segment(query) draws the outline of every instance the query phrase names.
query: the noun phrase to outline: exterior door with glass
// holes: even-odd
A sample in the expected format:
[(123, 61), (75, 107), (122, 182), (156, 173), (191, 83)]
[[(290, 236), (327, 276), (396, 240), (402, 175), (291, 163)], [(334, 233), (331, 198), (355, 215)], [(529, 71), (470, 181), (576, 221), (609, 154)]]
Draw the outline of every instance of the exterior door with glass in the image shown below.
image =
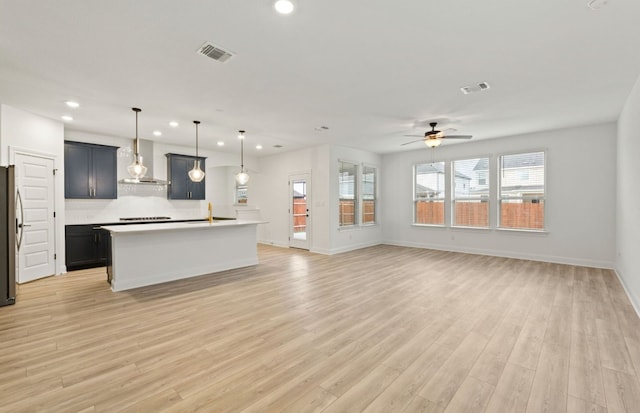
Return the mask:
[(297, 175), (291, 175), (289, 181), (290, 205), (289, 209), (290, 223), (289, 246), (295, 248), (299, 248), (309, 250), (310, 245), (311, 221), (309, 218), (311, 202), (310, 203), (311, 183), (310, 174), (299, 174)]

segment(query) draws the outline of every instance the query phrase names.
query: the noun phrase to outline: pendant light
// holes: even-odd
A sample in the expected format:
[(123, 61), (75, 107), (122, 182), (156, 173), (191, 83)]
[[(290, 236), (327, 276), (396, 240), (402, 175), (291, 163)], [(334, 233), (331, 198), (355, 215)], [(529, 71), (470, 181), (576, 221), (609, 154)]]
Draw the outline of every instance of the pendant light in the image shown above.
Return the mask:
[(143, 166), (143, 159), (139, 152), (138, 124), (138, 114), (142, 110), (138, 108), (131, 108), (136, 114), (136, 132), (134, 144), (134, 159), (132, 164), (127, 167), (127, 170), (130, 176), (137, 180), (144, 177), (147, 171), (147, 167)]
[(248, 183), (250, 176), (244, 171), (243, 155), (244, 137), (245, 131), (240, 129), (238, 137), (240, 139), (241, 143), (241, 170), (236, 176), (236, 182), (240, 185), (244, 185)]
[(190, 179), (194, 182), (200, 182), (204, 179), (205, 175), (204, 171), (201, 170), (200, 166), (200, 162), (198, 150), (198, 126), (200, 123), (200, 121), (194, 120), (193, 122), (196, 126), (196, 160), (194, 160), (194, 164), (193, 168), (188, 173)]

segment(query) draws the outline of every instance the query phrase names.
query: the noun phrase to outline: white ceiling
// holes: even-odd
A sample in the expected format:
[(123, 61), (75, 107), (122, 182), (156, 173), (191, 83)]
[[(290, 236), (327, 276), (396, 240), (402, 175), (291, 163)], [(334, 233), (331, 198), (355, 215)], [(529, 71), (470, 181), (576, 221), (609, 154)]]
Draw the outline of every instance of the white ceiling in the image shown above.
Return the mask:
[[(612, 0), (598, 11), (589, 9), (586, 0), (483, 0), (415, 0), (393, 1), (367, 0), (297, 0), (297, 10), (288, 17), (274, 13), (271, 0), (0, 0), (0, 102), (55, 119), (66, 113), (75, 118), (66, 128), (132, 139), (135, 132), (135, 116), (130, 107), (140, 107), (140, 136), (150, 140), (193, 146), (196, 137), (192, 120), (200, 119), (200, 145), (217, 150), (216, 140), (226, 140), (228, 151), (238, 152), (236, 130), (247, 129), (247, 152), (256, 157), (255, 144), (264, 144), (262, 155), (329, 142), (384, 153), (405, 150), (423, 150), (423, 144), (399, 146), (410, 139), (402, 135), (424, 133), (430, 120), (438, 120), (442, 128), (455, 127), (458, 134), (474, 134), (474, 140), (615, 120), (640, 71), (640, 0)], [(237, 54), (225, 63), (219, 63), (195, 52), (207, 40)], [(458, 88), (483, 81), (490, 82), (491, 90), (464, 96)], [(65, 100), (80, 101), (80, 109), (67, 109)], [(180, 121), (178, 129), (167, 126), (170, 119)], [(156, 128), (164, 133), (160, 138), (151, 135)]]

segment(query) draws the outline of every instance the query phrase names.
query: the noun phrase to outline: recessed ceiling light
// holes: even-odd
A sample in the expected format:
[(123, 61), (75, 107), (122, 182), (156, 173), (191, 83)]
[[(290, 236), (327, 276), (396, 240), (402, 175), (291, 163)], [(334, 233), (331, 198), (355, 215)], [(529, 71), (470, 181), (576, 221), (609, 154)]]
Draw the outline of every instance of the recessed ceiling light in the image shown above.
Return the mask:
[(68, 115), (64, 115), (60, 117), (63, 118), (61, 119), (68, 122), (73, 121), (73, 117), (72, 117)]
[(277, 144), (272, 146), (275, 148), (281, 148), (284, 146), (282, 145)]
[(74, 101), (66, 101), (65, 103), (68, 107), (73, 108), (77, 108), (79, 107), (79, 103)]
[(217, 144), (219, 146), (223, 146), (226, 144), (222, 141), (218, 141)]
[(174, 128), (179, 126), (179, 123), (175, 121), (171, 121), (170, 123), (169, 121), (169, 126), (174, 127)]
[(156, 136), (162, 136), (162, 132), (157, 130), (153, 132), (153, 135)]
[(608, 0), (589, 0), (587, 4), (588, 7), (593, 10), (597, 10), (605, 6), (608, 2)]
[(281, 14), (290, 14), (294, 9), (294, 5), (291, 0), (278, 0), (274, 3), (274, 7), (277, 12)]
[(257, 146), (256, 144), (256, 148), (257, 150), (261, 150), (263, 147), (262, 145), (258, 144)]

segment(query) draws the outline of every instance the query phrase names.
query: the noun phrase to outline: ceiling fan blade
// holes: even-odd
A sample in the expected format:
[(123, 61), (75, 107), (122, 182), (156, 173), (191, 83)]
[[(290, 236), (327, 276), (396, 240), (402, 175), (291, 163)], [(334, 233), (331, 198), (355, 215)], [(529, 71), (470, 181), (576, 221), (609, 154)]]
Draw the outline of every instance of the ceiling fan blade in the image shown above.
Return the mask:
[(402, 136), (413, 137), (423, 137), (424, 139), (425, 135), (423, 134), (418, 135), (414, 134), (406, 134)]
[(408, 142), (401, 144), (401, 146), (403, 146), (414, 143), (423, 141), (426, 139), (422, 138), (424, 139), (420, 139)]
[(439, 138), (446, 139), (471, 139), (472, 137), (472, 135), (446, 135)]

